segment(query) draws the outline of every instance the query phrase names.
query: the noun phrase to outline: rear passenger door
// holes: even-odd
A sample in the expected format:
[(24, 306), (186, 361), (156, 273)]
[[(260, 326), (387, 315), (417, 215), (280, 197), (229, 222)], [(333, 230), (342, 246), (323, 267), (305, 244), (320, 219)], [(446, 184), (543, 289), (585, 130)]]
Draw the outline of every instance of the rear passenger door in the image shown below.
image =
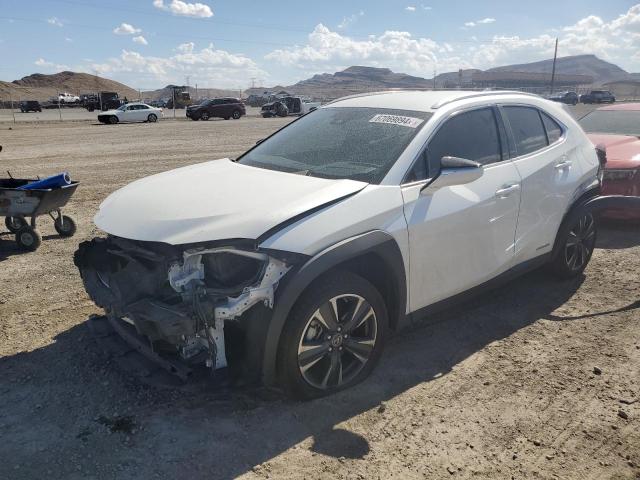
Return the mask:
[(580, 180), (579, 163), (573, 159), (578, 153), (574, 150), (568, 150), (566, 146), (566, 127), (547, 113), (531, 106), (505, 105), (500, 108), (507, 128), (510, 132), (510, 147), (512, 151), (513, 162), (521, 177), (521, 202), (515, 241), (515, 260), (517, 264), (534, 258), (551, 251), (560, 224)]

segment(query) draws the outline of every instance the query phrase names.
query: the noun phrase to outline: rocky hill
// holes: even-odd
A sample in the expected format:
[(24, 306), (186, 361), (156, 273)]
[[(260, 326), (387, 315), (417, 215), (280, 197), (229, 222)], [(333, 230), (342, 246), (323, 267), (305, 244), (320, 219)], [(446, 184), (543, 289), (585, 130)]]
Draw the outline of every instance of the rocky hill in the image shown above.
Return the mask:
[(60, 92), (67, 92), (78, 95), (98, 91), (115, 91), (122, 97), (126, 97), (130, 99), (137, 99), (139, 95), (137, 91), (121, 83), (90, 74), (66, 71), (49, 75), (36, 73), (11, 82), (0, 81), (0, 96), (5, 101), (10, 97), (14, 100), (38, 100), (43, 101), (55, 96)]
[(352, 94), (394, 88), (428, 88), (433, 85), (432, 81), (421, 77), (413, 76), (402, 73), (396, 73), (387, 68), (380, 68), (361, 66), (351, 66), (342, 71), (331, 74), (327, 73), (319, 74), (290, 86), (279, 86), (266, 88), (256, 88), (247, 90), (245, 94), (255, 93), (259, 94), (266, 90), (273, 91), (285, 90), (290, 93), (302, 95), (308, 95), (315, 98), (326, 99), (336, 98)]
[[(561, 74), (578, 74), (592, 76), (595, 84), (603, 84), (607, 82), (621, 80), (626, 80), (633, 76), (618, 66), (600, 59), (594, 55), (577, 55), (557, 58), (556, 67), (556, 73)], [(510, 71), (540, 73), (551, 73), (553, 66), (553, 59), (523, 64), (510, 65), (493, 68), (488, 70), (492, 72), (501, 71)]]

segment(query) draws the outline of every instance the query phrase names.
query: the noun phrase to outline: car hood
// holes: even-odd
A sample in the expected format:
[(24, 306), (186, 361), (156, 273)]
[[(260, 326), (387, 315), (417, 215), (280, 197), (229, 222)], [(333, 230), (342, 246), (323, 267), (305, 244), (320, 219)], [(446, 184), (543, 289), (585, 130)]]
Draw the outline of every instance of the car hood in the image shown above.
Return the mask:
[(138, 180), (111, 194), (101, 205), (93, 221), (100, 229), (113, 235), (135, 240), (164, 242), (175, 245), (225, 239), (242, 238), (256, 239), (269, 230), (294, 217), (362, 190), (368, 183), (349, 180), (323, 179), (247, 166), (233, 162), (227, 158), (180, 168)]
[(594, 145), (605, 145), (607, 154), (607, 163), (606, 168), (636, 168), (640, 167), (640, 140), (638, 137), (626, 135), (602, 134), (597, 134), (588, 134), (589, 138)]
[(98, 115), (117, 115), (120, 113), (122, 113), (122, 111), (115, 109), (105, 111), (101, 112), (100, 111)]

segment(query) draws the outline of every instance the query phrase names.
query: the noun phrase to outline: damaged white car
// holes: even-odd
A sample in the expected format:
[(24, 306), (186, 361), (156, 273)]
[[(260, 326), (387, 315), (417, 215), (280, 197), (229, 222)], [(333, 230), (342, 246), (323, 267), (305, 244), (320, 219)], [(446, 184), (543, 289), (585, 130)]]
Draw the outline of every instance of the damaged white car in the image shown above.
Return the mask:
[(90, 297), (107, 312), (102, 321), (127, 342), (128, 348), (184, 380), (197, 368), (206, 368), (269, 385), (279, 385), (297, 397), (311, 398), (352, 386), (367, 376), (379, 359), (387, 334), (467, 294), (547, 263), (561, 276), (575, 276), (585, 269), (595, 245), (596, 221), (584, 205), (599, 194), (602, 161), (580, 127), (560, 106), (535, 96), (511, 92), (411, 92), (403, 91), (349, 97), (332, 103), (294, 121), (235, 160), (225, 159), (189, 166), (138, 180), (107, 197), (94, 220), (108, 236), (80, 244), (75, 259)]

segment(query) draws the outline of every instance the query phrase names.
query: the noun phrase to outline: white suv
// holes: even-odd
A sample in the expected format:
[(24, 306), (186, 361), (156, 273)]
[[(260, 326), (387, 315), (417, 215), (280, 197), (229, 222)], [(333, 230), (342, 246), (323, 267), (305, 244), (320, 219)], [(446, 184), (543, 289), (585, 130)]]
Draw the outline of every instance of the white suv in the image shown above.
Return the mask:
[(294, 121), (235, 160), (225, 159), (194, 165), (139, 180), (110, 195), (101, 206), (94, 223), (109, 236), (82, 243), (75, 257), (89, 295), (108, 315), (91, 320), (95, 331), (124, 338), (131, 348), (184, 380), (200, 365), (281, 387), (299, 397), (315, 397), (349, 387), (367, 376), (379, 358), (389, 331), (397, 330), (436, 309), (527, 270), (547, 264), (564, 278), (582, 273), (590, 259), (596, 239), (596, 223), (583, 203), (598, 194), (600, 165), (596, 151), (580, 127), (560, 105), (535, 96), (514, 92), (424, 92), (396, 91), (340, 99)]

